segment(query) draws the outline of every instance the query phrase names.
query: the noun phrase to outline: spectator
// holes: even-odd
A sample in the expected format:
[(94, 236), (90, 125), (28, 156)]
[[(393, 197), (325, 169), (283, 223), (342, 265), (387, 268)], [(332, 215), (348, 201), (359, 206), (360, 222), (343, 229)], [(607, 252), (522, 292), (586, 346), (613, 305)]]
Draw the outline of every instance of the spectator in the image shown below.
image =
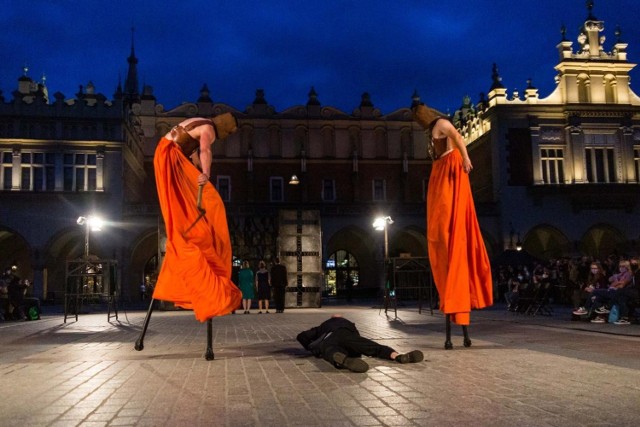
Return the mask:
[(620, 325), (626, 325), (630, 324), (629, 315), (629, 306), (631, 302), (640, 300), (640, 270), (638, 267), (638, 257), (634, 258), (631, 258), (629, 262), (631, 272), (633, 276), (631, 282), (617, 291), (612, 301), (613, 305), (618, 305), (620, 318), (613, 324)]
[(22, 320), (26, 319), (24, 311), (24, 293), (26, 288), (24, 284), (16, 274), (15, 275), (14, 269), (8, 269), (5, 275), (5, 283), (7, 284), (8, 294), (8, 301), (10, 318), (14, 320)]
[(242, 293), (242, 303), (244, 314), (250, 314), (251, 304), (251, 300), (255, 298), (254, 285), (254, 275), (249, 265), (249, 262), (245, 260), (242, 264), (242, 267), (238, 273), (238, 284), (240, 289)]
[[(599, 262), (592, 262), (590, 265), (590, 271), (586, 281), (582, 284), (580, 288), (575, 289), (572, 295), (572, 301), (574, 308), (573, 314), (577, 316), (581, 316), (589, 314), (589, 310), (585, 308), (589, 299), (591, 299), (593, 290), (603, 290), (607, 288), (608, 282), (603, 268)], [(592, 307), (590, 303), (588, 307)]]
[(285, 306), (285, 296), (287, 284), (287, 270), (285, 266), (280, 263), (280, 259), (276, 256), (275, 263), (271, 269), (271, 285), (273, 288), (273, 296), (276, 308), (276, 313), (283, 313)]
[(255, 281), (257, 290), (258, 306), (259, 310), (258, 314), (261, 314), (263, 305), (264, 304), (266, 313), (269, 313), (269, 301), (271, 297), (271, 290), (270, 275), (267, 269), (264, 261), (260, 261), (259, 265), (259, 269), (256, 273), (255, 277)]
[(609, 279), (609, 287), (606, 289), (597, 289), (591, 290), (591, 297), (586, 302), (585, 307), (588, 311), (592, 306), (598, 306), (595, 311), (598, 315), (596, 318), (591, 320), (592, 323), (606, 323), (606, 318), (603, 316), (607, 314), (611, 311), (604, 305), (613, 299), (618, 291), (631, 283), (633, 277), (630, 268), (630, 264), (628, 260), (623, 260), (619, 262), (619, 273), (612, 275)]

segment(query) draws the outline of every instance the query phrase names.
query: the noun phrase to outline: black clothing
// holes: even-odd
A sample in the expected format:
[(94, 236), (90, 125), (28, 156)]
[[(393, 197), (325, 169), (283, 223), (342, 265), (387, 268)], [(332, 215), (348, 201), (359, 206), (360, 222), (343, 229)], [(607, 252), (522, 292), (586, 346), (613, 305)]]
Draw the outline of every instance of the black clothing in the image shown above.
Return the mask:
[(273, 296), (276, 308), (276, 312), (283, 312), (285, 307), (285, 295), (287, 283), (287, 270), (285, 266), (281, 264), (275, 264), (271, 269), (271, 285), (273, 289)]
[(342, 317), (332, 317), (318, 326), (302, 332), (298, 334), (297, 339), (302, 345), (306, 349), (310, 351), (317, 357), (321, 357), (331, 363), (335, 363), (334, 354), (341, 353), (345, 354), (349, 357), (359, 357), (363, 355), (391, 360), (390, 356), (395, 350), (387, 346), (381, 345), (372, 340), (360, 336), (355, 324)]

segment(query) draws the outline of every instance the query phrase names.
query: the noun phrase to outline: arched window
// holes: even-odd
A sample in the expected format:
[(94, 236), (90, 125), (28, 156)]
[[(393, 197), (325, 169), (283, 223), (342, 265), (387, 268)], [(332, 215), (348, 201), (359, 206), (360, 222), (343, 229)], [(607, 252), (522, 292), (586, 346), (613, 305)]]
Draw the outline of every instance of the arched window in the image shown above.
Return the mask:
[(325, 267), (325, 273), (326, 283), (325, 290), (326, 296), (344, 295), (348, 288), (349, 283), (348, 280), (350, 279), (354, 288), (358, 286), (360, 274), (358, 262), (354, 255), (344, 250), (338, 250), (328, 257)]

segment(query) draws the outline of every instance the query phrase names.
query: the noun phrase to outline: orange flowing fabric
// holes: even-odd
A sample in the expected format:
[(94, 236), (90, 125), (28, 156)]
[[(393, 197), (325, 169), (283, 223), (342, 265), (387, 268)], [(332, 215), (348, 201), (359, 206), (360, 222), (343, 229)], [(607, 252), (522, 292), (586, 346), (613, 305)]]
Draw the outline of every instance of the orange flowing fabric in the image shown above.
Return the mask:
[(457, 149), (434, 162), (428, 185), (427, 202), (427, 234), (429, 258), (435, 282), (440, 298), (440, 309), (443, 313), (451, 315), (452, 322), (467, 326), (470, 322), (470, 312), (473, 307), (479, 309), (492, 305), (493, 300), (491, 268), (480, 230), (476, 215), (468, 174), (464, 172), (462, 165), (462, 157)]
[(188, 227), (195, 221), (199, 214), (196, 203), (198, 190), (197, 179), (200, 173), (182, 153), (177, 145), (166, 138), (161, 138), (154, 156), (155, 175), (160, 205), (167, 233), (166, 253), (153, 295), (154, 299), (170, 301), (180, 307), (194, 310), (195, 318), (202, 322), (212, 317), (226, 315), (240, 305), (241, 292), (231, 280), (232, 254), (224, 205), (218, 193), (211, 183), (207, 183), (203, 188), (202, 207), (207, 211), (203, 218), (183, 236)]

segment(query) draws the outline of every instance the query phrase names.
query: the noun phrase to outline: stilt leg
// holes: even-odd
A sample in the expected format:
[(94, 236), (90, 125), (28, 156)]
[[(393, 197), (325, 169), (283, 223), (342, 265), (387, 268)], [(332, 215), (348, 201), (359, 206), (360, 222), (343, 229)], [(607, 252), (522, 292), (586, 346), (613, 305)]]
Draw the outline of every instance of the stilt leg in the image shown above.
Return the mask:
[(212, 320), (211, 318), (207, 320), (207, 347), (205, 353), (205, 359), (209, 361), (214, 359), (214, 355), (212, 347)]
[(446, 350), (449, 350), (453, 348), (452, 342), (451, 339), (451, 321), (450, 316), (448, 313), (446, 316), (446, 339), (445, 344), (444, 346)]
[(462, 327), (464, 338), (464, 347), (470, 347), (471, 345), (471, 341), (469, 337), (468, 331), (468, 327), (467, 325), (463, 325)]
[(142, 351), (144, 347), (143, 342), (150, 319), (153, 309), (153, 307), (154, 299), (152, 298), (147, 312), (141, 333), (137, 341), (136, 342), (134, 347), (136, 351)]

